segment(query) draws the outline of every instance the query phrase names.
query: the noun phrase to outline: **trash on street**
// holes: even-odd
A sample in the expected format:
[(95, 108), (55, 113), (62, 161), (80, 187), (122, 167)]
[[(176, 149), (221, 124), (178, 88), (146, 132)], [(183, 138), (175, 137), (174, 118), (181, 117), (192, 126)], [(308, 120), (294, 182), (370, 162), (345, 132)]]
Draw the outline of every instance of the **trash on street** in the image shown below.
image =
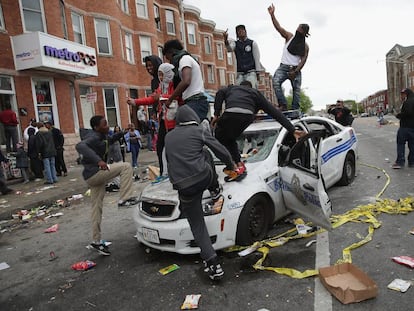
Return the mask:
[(414, 258), (407, 256), (399, 256), (395, 257), (392, 257), (392, 259), (393, 261), (403, 265), (405, 265), (411, 268), (414, 268)]
[(197, 309), (198, 307), (199, 300), (201, 296), (201, 294), (195, 294), (197, 295), (192, 294), (194, 295), (186, 295), (185, 301), (183, 303), (181, 307), (181, 310)]
[(169, 274), (170, 273), (180, 268), (177, 264), (174, 264), (170, 265), (166, 267), (159, 270), (159, 272), (163, 275)]
[(411, 282), (409, 281), (404, 280), (400, 279), (394, 279), (387, 287), (390, 289), (404, 293), (406, 292), (411, 285)]
[(73, 270), (84, 271), (88, 270), (96, 266), (96, 263), (92, 261), (88, 260), (84, 261), (81, 261), (73, 264), (71, 267)]
[(59, 224), (56, 224), (48, 228), (43, 232), (47, 233), (50, 233), (57, 232), (59, 226), (57, 225)]

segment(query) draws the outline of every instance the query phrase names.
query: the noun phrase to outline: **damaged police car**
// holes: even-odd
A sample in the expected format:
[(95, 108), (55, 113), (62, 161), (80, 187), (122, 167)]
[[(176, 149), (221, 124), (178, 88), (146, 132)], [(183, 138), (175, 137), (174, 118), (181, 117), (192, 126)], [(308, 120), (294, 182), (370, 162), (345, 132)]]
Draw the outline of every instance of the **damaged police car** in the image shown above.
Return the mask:
[[(284, 217), (292, 211), (296, 212), (313, 223), (330, 230), (331, 203), (325, 190), (336, 184), (347, 185), (354, 181), (356, 167), (357, 149), (357, 137), (352, 127), (345, 127), (328, 118), (318, 117), (307, 117), (291, 121), (296, 128), (309, 133), (297, 142), (277, 121), (263, 121), (251, 124), (244, 132), (238, 141), (247, 170), (247, 176), (239, 182), (224, 182), (223, 164), (217, 162), (216, 169), (224, 189), (221, 198), (217, 201), (213, 202), (208, 191), (203, 194), (203, 207), (206, 225), (214, 248), (221, 249), (235, 245), (249, 245), (266, 237), (269, 230), (276, 221)], [(138, 241), (152, 248), (185, 254), (200, 253), (199, 249), (195, 242), (188, 222), (180, 212), (178, 194), (167, 179), (157, 184), (150, 184), (141, 193), (140, 202), (134, 211), (134, 219), (136, 224)]]

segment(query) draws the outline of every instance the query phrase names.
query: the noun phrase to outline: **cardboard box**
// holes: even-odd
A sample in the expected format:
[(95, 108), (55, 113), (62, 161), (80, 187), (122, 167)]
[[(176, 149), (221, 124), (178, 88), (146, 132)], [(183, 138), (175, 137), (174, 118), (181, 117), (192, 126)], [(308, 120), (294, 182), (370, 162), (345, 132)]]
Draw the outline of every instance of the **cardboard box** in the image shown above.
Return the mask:
[(343, 304), (347, 304), (357, 302), (376, 297), (378, 293), (378, 288), (375, 282), (361, 270), (349, 262), (328, 267), (320, 268), (319, 271), (319, 277), (322, 283), (327, 289), (332, 294)]
[(152, 181), (156, 179), (160, 174), (160, 169), (157, 167), (149, 165), (148, 168), (149, 179)]

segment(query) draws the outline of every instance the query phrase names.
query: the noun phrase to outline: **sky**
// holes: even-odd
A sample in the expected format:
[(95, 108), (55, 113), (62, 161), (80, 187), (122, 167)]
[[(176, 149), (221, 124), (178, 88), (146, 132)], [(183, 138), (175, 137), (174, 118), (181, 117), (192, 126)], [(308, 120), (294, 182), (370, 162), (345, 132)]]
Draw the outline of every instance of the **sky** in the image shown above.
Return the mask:
[[(385, 55), (397, 44), (404, 46), (414, 45), (413, 27), (414, 0), (284, 0), (274, 2), (276, 17), (283, 28), (294, 33), (300, 23), (309, 23), (311, 36), (305, 39), (309, 46), (309, 54), (308, 59), (302, 71), (302, 89), (312, 102), (314, 110), (320, 110), (339, 99), (360, 101), (370, 95), (387, 88)], [(275, 29), (271, 21), (267, 8), (273, 2), (263, 0), (184, 0), (184, 4), (195, 6), (201, 10), (201, 18), (215, 22), (216, 28), (223, 31), (227, 29), (231, 38), (236, 38), (235, 25), (245, 24), (248, 37), (258, 43), (261, 56), (261, 62), (267, 71), (273, 75), (280, 62), (285, 41)], [(287, 92), (292, 88), (287, 80), (283, 85)]]

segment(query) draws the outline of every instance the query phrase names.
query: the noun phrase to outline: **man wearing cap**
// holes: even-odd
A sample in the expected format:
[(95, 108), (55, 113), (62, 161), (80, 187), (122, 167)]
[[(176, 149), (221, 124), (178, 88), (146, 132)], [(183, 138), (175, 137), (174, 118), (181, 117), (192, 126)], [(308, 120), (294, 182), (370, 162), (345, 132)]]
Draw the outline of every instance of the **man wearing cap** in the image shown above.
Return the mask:
[(234, 52), (236, 57), (237, 63), (237, 70), (236, 85), (240, 85), (241, 82), (245, 81), (249, 81), (253, 87), (257, 89), (259, 72), (263, 71), (262, 67), (260, 63), (260, 53), (258, 45), (256, 42), (248, 38), (247, 35), (246, 29), (244, 25), (237, 25), (236, 28), (237, 41), (229, 40), (227, 30), (223, 34), (224, 40), (226, 47), (229, 52)]
[(275, 16), (275, 7), (273, 4), (267, 8), (275, 28), (285, 40), (285, 44), (282, 55), (281, 63), (273, 77), (273, 85), (280, 109), (283, 110), (287, 110), (287, 101), (284, 95), (282, 87), (283, 82), (289, 79), (291, 83), (293, 91), (292, 109), (299, 109), (300, 107), (299, 103), (302, 77), (301, 70), (305, 64), (308, 56), (309, 48), (304, 39), (309, 36), (309, 24), (300, 24), (294, 34), (286, 30), (280, 25)]
[(403, 102), (401, 108), (400, 112), (396, 116), (400, 121), (400, 126), (397, 133), (397, 157), (396, 161), (392, 166), (393, 169), (401, 169), (405, 164), (405, 144), (408, 143), (409, 154), (408, 155), (408, 167), (414, 167), (414, 93), (410, 88), (406, 88), (401, 91), (401, 98)]
[(351, 113), (351, 110), (345, 106), (343, 100), (339, 99), (338, 99), (336, 103), (336, 104), (329, 108), (327, 112), (335, 117), (335, 121), (344, 126), (351, 126), (354, 119)]

